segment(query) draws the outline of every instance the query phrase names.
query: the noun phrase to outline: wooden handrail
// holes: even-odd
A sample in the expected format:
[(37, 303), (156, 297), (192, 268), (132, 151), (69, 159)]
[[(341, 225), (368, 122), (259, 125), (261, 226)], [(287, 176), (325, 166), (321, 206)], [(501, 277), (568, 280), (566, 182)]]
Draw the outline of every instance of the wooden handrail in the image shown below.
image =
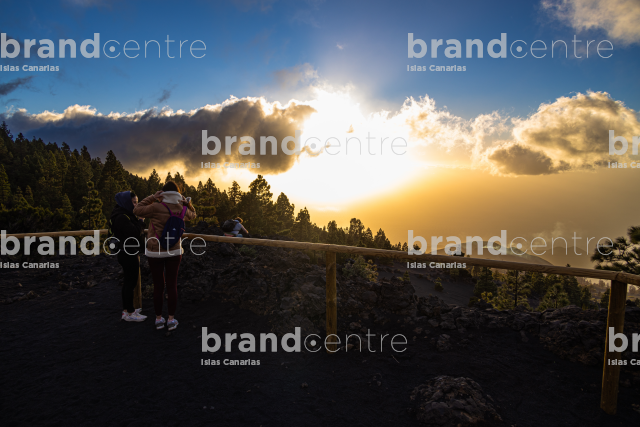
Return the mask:
[(535, 264), (466, 257), (460, 257), (448, 255), (434, 255), (430, 254), (410, 255), (406, 252), (400, 251), (377, 249), (327, 244), (248, 238), (243, 238), (186, 233), (182, 236), (189, 238), (200, 238), (206, 241), (231, 243), (286, 248), (304, 250), (311, 250), (386, 258), (403, 259), (417, 262), (464, 263), (468, 265), (511, 270), (516, 270), (594, 278), (606, 280), (616, 280), (620, 282), (640, 286), (640, 276), (627, 273), (614, 271)]
[[(460, 257), (448, 255), (434, 255), (430, 254), (410, 255), (406, 252), (399, 251), (316, 243), (221, 236), (190, 233), (183, 233), (184, 238), (199, 238), (205, 241), (275, 247), (304, 250), (312, 250), (384, 258), (401, 259), (418, 262), (464, 263), (468, 265), (509, 270), (529, 271), (550, 274), (566, 275), (615, 281), (640, 286), (640, 276), (624, 272), (591, 269), (526, 263), (467, 257)], [(42, 233), (26, 233), (6, 235), (20, 238), (31, 236), (35, 237), (76, 236), (93, 235), (93, 230), (80, 230), (76, 231), (46, 232)], [(107, 234), (107, 229), (101, 229), (100, 234)]]

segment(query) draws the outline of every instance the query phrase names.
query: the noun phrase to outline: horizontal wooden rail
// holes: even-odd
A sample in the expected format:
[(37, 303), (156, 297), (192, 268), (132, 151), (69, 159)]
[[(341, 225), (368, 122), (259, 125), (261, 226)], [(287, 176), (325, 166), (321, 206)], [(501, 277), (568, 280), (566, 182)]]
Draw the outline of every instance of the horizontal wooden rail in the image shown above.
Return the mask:
[[(509, 270), (529, 271), (550, 274), (566, 275), (616, 281), (633, 285), (640, 286), (640, 276), (624, 272), (535, 264), (487, 259), (426, 254), (418, 255), (409, 255), (408, 252), (368, 248), (316, 243), (233, 237), (184, 233), (183, 237), (192, 239), (199, 238), (205, 241), (275, 247), (304, 250), (311, 250), (376, 257), (408, 260), (417, 262), (464, 263), (468, 265)], [(77, 231), (46, 232), (42, 233), (27, 233), (7, 235), (19, 238), (30, 236), (38, 237), (51, 236), (80, 236), (93, 235), (93, 230), (81, 230)], [(107, 229), (99, 230), (102, 234), (107, 234)]]
[[(49, 232), (27, 233), (11, 234), (7, 234), (7, 237), (14, 237), (18, 238), (31, 237), (48, 237), (71, 236), (93, 236), (95, 230), (79, 230), (75, 231), (69, 231)], [(107, 234), (109, 230), (105, 229), (97, 230), (102, 234)]]
[(622, 272), (613, 271), (535, 264), (466, 257), (461, 257), (446, 255), (435, 255), (429, 254), (409, 255), (408, 252), (327, 244), (287, 241), (247, 238), (241, 238), (211, 235), (205, 235), (186, 233), (182, 236), (189, 238), (200, 238), (206, 241), (232, 243), (306, 250), (313, 250), (376, 257), (410, 260), (417, 262), (464, 263), (468, 265), (511, 270), (516, 270), (594, 278), (606, 280), (616, 280), (621, 282), (640, 286), (640, 276)]

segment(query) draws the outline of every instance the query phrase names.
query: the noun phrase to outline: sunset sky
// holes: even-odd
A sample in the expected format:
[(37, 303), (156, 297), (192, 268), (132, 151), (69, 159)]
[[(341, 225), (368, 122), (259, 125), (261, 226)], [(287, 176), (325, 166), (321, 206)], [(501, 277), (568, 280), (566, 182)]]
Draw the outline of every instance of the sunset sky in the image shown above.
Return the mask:
[[(265, 176), (275, 196), (284, 191), (297, 209), (308, 206), (313, 221), (322, 226), (334, 218), (343, 227), (355, 216), (373, 229), (383, 228), (393, 243), (406, 241), (408, 228), (422, 236), (478, 235), (487, 239), (505, 229), (511, 238), (543, 236), (616, 237), (625, 233), (628, 226), (640, 224), (638, 191), (640, 155), (632, 155), (632, 138), (640, 135), (640, 25), (640, 3), (633, 0), (588, 0), (411, 2), (242, 0), (211, 2), (133, 2), (98, 0), (26, 1), (3, 4), (0, 30), (20, 45), (21, 51), (16, 58), (0, 58), (1, 66), (20, 66), (20, 71), (0, 71), (1, 114), (14, 134), (67, 143), (74, 149), (87, 145), (91, 154), (103, 158), (110, 148), (129, 171), (146, 177), (154, 167), (163, 176), (178, 169), (192, 185), (211, 177), (218, 187), (227, 188), (234, 179), (245, 189), (258, 172)], [(317, 155), (255, 156), (261, 170), (201, 170), (200, 162), (248, 161), (233, 146), (232, 155), (201, 155), (201, 131), (218, 136), (275, 136), (278, 141), (300, 129), (304, 138), (342, 142)], [(27, 59), (24, 53), (24, 39), (53, 39), (56, 58), (39, 58), (36, 43)], [(80, 43), (100, 33), (100, 58), (84, 58), (80, 52)], [(609, 155), (609, 130), (629, 141), (626, 155)], [(408, 33), (426, 42), (427, 52), (422, 58), (408, 58)], [(76, 40), (77, 58), (60, 58), (58, 39)], [(488, 45), (506, 32), (505, 57), (492, 58)], [(480, 39), (484, 56), (467, 58), (466, 39)], [(121, 48), (130, 39), (142, 48), (126, 59)], [(460, 41), (460, 58), (445, 56), (450, 40)], [(22, 71), (23, 66), (59, 66), (59, 71)], [(431, 66), (465, 66), (467, 71), (429, 71)], [(434, 59), (430, 40), (444, 40)], [(626, 162), (627, 169), (608, 169), (608, 162)], [(189, 52), (189, 45), (199, 39), (205, 50)], [(161, 47), (151, 44), (144, 59), (144, 43), (156, 39)], [(393, 153), (390, 140), (407, 143)], [(412, 65), (427, 67), (427, 71), (406, 71)], [(182, 59), (177, 46), (183, 40)]]

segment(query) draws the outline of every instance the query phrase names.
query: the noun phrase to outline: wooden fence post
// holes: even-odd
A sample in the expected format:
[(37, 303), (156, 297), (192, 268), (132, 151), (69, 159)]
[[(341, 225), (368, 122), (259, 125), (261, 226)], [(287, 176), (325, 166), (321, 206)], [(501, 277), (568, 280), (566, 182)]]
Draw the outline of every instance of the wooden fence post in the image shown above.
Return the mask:
[(610, 334), (609, 328), (613, 327), (615, 333), (623, 333), (626, 302), (627, 284), (612, 279), (609, 301), (606, 336), (604, 364), (600, 407), (608, 414), (615, 415), (617, 408), (617, 401), (620, 371), (620, 365), (613, 363), (618, 363), (621, 359), (621, 352), (609, 352)]
[(332, 334), (337, 335), (337, 301), (336, 278), (336, 254), (333, 252), (326, 252), (326, 316), (327, 352), (332, 353), (336, 351), (337, 345), (336, 346), (337, 338), (335, 337), (327, 337)]

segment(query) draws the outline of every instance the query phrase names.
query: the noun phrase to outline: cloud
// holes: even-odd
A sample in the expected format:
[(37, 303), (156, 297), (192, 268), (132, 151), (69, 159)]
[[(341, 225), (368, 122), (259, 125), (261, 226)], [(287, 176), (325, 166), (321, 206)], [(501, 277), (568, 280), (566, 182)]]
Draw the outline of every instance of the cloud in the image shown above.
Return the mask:
[(33, 76), (29, 76), (25, 77), (19, 77), (6, 83), (0, 83), (0, 96), (5, 96), (14, 91), (22, 86), (29, 87), (29, 83), (33, 78)]
[(640, 43), (640, 27), (638, 23), (640, 19), (640, 2), (636, 0), (543, 0), (542, 7), (552, 14), (556, 18), (565, 22), (572, 27), (578, 30), (603, 29), (610, 38), (618, 40), (626, 44)]
[(552, 159), (543, 152), (534, 150), (529, 147), (518, 144), (510, 144), (493, 148), (487, 153), (487, 157), (500, 174), (529, 175), (544, 175), (553, 174), (570, 169), (569, 164), (561, 160), (555, 166)]
[(167, 89), (163, 89), (162, 94), (158, 99), (157, 101), (158, 103), (162, 103), (170, 98), (173, 90), (178, 85), (173, 85), (173, 86)]
[(345, 44), (337, 43), (336, 46), (339, 50), (343, 50), (346, 46)]
[(507, 118), (502, 117), (499, 113), (482, 114), (473, 119), (464, 119), (451, 113), (445, 109), (438, 109), (434, 100), (427, 96), (416, 100), (411, 97), (406, 100), (399, 113), (393, 120), (403, 123), (409, 128), (411, 137), (426, 145), (434, 145), (447, 151), (459, 148), (467, 150), (472, 160), (476, 161), (480, 159), (483, 151), (487, 148), (496, 137), (507, 130), (506, 122)]
[(161, 103), (169, 99), (171, 95), (171, 91), (170, 90), (164, 89), (162, 94), (160, 98), (158, 99), (158, 103)]
[(636, 112), (610, 97), (607, 92), (589, 92), (585, 94), (579, 93), (572, 97), (562, 97), (550, 104), (541, 104), (536, 112), (526, 119), (512, 119), (514, 126), (512, 133), (516, 142), (545, 152), (548, 156), (558, 160), (564, 160), (574, 168), (589, 168), (609, 158), (608, 150), (609, 130), (614, 130), (616, 135), (622, 135), (630, 141), (633, 136), (640, 135), (640, 126)]
[(318, 78), (318, 73), (308, 62), (291, 68), (278, 70), (273, 73), (275, 79), (282, 88), (296, 87), (300, 83), (308, 83), (313, 80)]
[[(629, 148), (625, 156), (609, 156), (609, 130), (614, 130), (616, 136), (625, 136), (631, 148), (632, 137), (640, 135), (640, 124), (637, 113), (621, 102), (613, 99), (605, 92), (588, 92), (584, 94), (579, 93), (572, 97), (561, 97), (550, 103), (541, 103), (536, 112), (525, 118), (503, 116), (497, 112), (483, 114), (471, 119), (464, 119), (436, 106), (435, 101), (427, 97), (418, 99), (408, 98), (398, 115), (393, 119), (404, 123), (410, 130), (411, 136), (422, 148), (432, 146), (451, 154), (467, 153), (471, 166), (488, 168), (493, 174), (518, 175), (552, 174), (570, 170), (588, 170), (604, 165), (609, 161), (619, 161), (630, 157), (633, 151)], [(437, 153), (423, 149), (424, 157), (437, 158)]]
[[(275, 174), (284, 172), (293, 166), (298, 156), (284, 154), (279, 146), (283, 138), (294, 135), (296, 129), (302, 129), (302, 123), (315, 111), (312, 107), (291, 101), (285, 106), (278, 103), (269, 103), (262, 98), (231, 98), (221, 104), (207, 105), (191, 112), (152, 109), (129, 114), (112, 113), (105, 116), (88, 106), (75, 105), (67, 108), (63, 113), (45, 112), (38, 114), (30, 114), (24, 109), (0, 114), (0, 121), (5, 120), (11, 128), (23, 133), (28, 137), (35, 136), (46, 141), (64, 141), (76, 148), (86, 144), (93, 155), (104, 155), (105, 147), (113, 150), (126, 167), (135, 170), (143, 170), (168, 168), (178, 163), (184, 164), (187, 176), (201, 174), (200, 162), (261, 162), (260, 173)], [(230, 155), (225, 155), (224, 144), (226, 136), (252, 136), (256, 142), (256, 156), (239, 154), (237, 143), (233, 144)], [(206, 128), (209, 136), (216, 135), (221, 141), (223, 146), (218, 156), (202, 155), (202, 131)], [(259, 155), (259, 136), (274, 136), (278, 142), (277, 155)], [(272, 153), (268, 144), (266, 153)]]

